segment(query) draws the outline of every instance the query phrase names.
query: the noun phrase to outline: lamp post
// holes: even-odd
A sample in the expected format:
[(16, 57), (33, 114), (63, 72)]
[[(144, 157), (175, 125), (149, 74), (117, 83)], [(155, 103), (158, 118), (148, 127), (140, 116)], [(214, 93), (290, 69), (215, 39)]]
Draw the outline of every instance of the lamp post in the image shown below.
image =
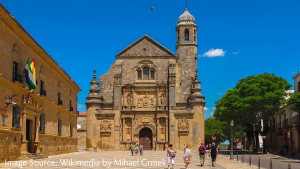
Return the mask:
[(2, 114), (2, 119), (3, 117), (2, 122), (5, 123), (3, 122), (5, 117), (6, 119), (8, 116), (6, 112), (8, 105), (12, 104), (12, 99), (9, 95), (5, 95), (7, 96), (3, 99), (5, 99), (5, 103), (6, 103), (5, 109), (0, 110), (0, 112), (4, 110), (4, 112)]
[(231, 127), (231, 146), (230, 159), (233, 160), (234, 159), (233, 156), (233, 129), (234, 123), (233, 119), (230, 123)]

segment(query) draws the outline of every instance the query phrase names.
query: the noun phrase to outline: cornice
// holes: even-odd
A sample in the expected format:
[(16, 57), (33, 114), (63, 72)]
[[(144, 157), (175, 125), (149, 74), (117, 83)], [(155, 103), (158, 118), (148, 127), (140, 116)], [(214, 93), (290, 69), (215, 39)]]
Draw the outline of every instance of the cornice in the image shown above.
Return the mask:
[(81, 91), (79, 87), (71, 78), (55, 61), (36, 41), (33, 38), (21, 25), (9, 12), (0, 2), (0, 20), (4, 23), (27, 45), (39, 56), (54, 70), (60, 75), (75, 89), (77, 93)]

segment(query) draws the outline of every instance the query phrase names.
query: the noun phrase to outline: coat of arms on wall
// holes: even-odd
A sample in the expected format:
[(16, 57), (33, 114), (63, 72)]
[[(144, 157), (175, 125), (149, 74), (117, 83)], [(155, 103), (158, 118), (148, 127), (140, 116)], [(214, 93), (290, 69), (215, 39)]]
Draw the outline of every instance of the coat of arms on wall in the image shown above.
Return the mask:
[(138, 97), (137, 108), (155, 108), (156, 104), (156, 97), (154, 96), (149, 96), (147, 92), (145, 96), (140, 96)]
[(178, 130), (188, 130), (189, 128), (189, 120), (185, 119), (187, 118), (182, 118), (182, 119), (178, 121)]
[(100, 130), (103, 131), (107, 131), (111, 130), (111, 122), (106, 119), (104, 119), (104, 120), (100, 122)]

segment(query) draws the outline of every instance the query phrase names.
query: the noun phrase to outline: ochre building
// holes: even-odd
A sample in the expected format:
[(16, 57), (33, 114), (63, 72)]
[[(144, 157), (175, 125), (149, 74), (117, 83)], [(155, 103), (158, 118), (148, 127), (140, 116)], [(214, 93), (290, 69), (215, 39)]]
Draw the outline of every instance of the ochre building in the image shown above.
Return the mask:
[(204, 112), (205, 100), (204, 96), (200, 94), (201, 88), (197, 73), (197, 28), (194, 17), (186, 10), (179, 18), (176, 28), (177, 36), (176, 55), (153, 39), (146, 35), (142, 37), (116, 55), (116, 61), (111, 65), (111, 69), (99, 78), (100, 82), (96, 79), (96, 73), (90, 83), (91, 87), (86, 103), (87, 107), (87, 137), (86, 142), (87, 150), (91, 150), (95, 147), (102, 150), (128, 150), (131, 142), (143, 144), (145, 150), (163, 150), (167, 148), (169, 144), (173, 144), (175, 149), (182, 150), (184, 144), (188, 144), (191, 149), (196, 150), (204, 140)]
[[(21, 159), (38, 156), (43, 157), (52, 155), (77, 151), (77, 132), (76, 128), (77, 122), (77, 117), (76, 113), (77, 107), (77, 93), (82, 91), (68, 75), (45, 51), (27, 32), (0, 3), (0, 98), (0, 111), (1, 116), (0, 129), (0, 161)], [(35, 58), (36, 78), (38, 82), (35, 90), (30, 90), (27, 85), (23, 71), (28, 59), (31, 61)], [(12, 98), (12, 103), (7, 106), (4, 97)]]

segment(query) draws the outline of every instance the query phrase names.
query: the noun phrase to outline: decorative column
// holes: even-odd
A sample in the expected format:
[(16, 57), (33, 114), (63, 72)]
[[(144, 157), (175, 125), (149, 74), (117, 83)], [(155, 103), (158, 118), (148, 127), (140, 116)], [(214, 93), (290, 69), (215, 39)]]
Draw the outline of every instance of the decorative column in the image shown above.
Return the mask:
[(168, 141), (169, 137), (168, 132), (169, 131), (168, 128), (169, 124), (168, 123), (168, 117), (166, 117), (166, 121), (165, 134), (165, 140), (166, 144), (165, 142), (165, 148), (169, 147), (168, 146)]
[(122, 134), (122, 141), (126, 141), (125, 135), (126, 136), (125, 130), (126, 132), (125, 127), (125, 118), (122, 118), (122, 127), (123, 125)]
[(168, 116), (170, 121), (169, 132), (169, 140), (171, 144), (175, 145), (175, 149), (180, 147), (176, 147), (175, 136), (175, 119), (174, 114), (176, 110), (176, 63), (174, 62), (170, 62), (169, 65), (169, 102), (169, 114)]
[(134, 135), (133, 131), (134, 133), (133, 127), (134, 129), (134, 118), (132, 116), (131, 120), (132, 119), (131, 132), (131, 137), (132, 143), (134, 140)]
[(42, 113), (40, 113), (35, 117), (36, 119), (36, 129), (35, 138), (34, 145), (35, 151), (36, 153), (40, 153), (40, 148), (39, 133), (40, 119), (40, 114)]
[(161, 141), (159, 139), (159, 118), (157, 118), (157, 129), (156, 132), (157, 130), (156, 136), (157, 134), (157, 141)]
[(28, 142), (30, 142), (26, 140), (26, 110), (24, 109), (22, 113), (22, 136), (21, 141), (22, 139), (21, 144), (21, 155), (20, 157), (26, 158), (26, 156), (28, 153), (28, 148), (27, 150)]

